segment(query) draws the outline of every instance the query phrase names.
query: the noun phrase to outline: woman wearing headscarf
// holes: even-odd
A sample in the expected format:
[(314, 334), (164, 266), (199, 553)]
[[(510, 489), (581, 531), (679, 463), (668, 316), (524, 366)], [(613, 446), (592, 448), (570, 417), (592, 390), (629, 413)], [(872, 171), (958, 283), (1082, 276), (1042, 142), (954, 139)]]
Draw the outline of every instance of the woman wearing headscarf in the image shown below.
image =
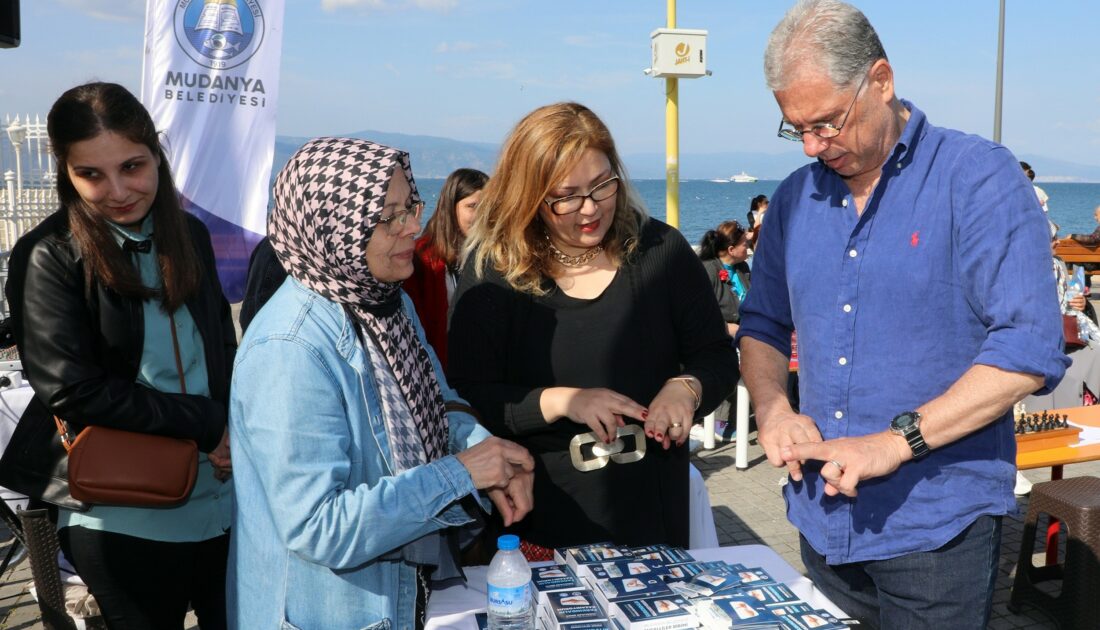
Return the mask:
[(273, 247), (289, 277), (251, 323), (238, 355), (230, 406), (239, 502), (230, 554), (229, 601), (231, 626), (246, 628), (410, 628), (423, 626), (430, 580), (461, 576), (455, 560), (460, 530), (487, 504), (477, 491), (485, 489), (507, 523), (517, 521), (530, 509), (533, 462), (526, 449), (491, 436), (467, 414), (446, 411), (446, 403), (459, 401), (447, 386), (401, 284), (412, 272), (413, 245), (422, 208), (406, 153), (361, 140), (322, 137), (306, 144), (293, 156), (276, 180), (268, 233)]

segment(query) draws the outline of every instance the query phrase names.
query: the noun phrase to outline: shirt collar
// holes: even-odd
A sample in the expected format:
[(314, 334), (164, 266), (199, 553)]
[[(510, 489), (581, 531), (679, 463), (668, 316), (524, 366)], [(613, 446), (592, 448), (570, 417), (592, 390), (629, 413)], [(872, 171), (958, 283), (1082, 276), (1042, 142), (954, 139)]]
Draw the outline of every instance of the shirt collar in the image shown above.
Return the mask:
[(901, 105), (910, 111), (910, 116), (897, 142), (890, 161), (899, 164), (904, 165), (911, 161), (911, 154), (922, 136), (927, 120), (923, 112), (909, 101), (900, 98)]
[(125, 226), (109, 221), (105, 222), (110, 226), (113, 237), (117, 244), (121, 246), (125, 240), (141, 241), (150, 239), (153, 234), (153, 212), (150, 210), (141, 222), (138, 232), (132, 231)]

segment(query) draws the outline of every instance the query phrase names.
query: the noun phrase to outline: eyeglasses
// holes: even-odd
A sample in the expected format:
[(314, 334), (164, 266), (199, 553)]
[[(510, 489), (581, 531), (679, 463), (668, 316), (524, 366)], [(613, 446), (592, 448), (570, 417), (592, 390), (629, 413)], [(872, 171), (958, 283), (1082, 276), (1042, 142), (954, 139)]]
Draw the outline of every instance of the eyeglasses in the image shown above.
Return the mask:
[(590, 198), (596, 203), (606, 200), (616, 194), (619, 187), (619, 178), (615, 176), (593, 187), (587, 195), (572, 195), (544, 201), (555, 215), (567, 215), (577, 212), (583, 207), (585, 200)]
[(403, 210), (396, 211), (388, 217), (379, 219), (379, 224), (385, 225), (387, 233), (392, 236), (396, 236), (402, 232), (407, 224), (410, 218), (419, 221), (425, 206), (424, 202), (420, 201), (414, 202), (409, 201)]
[[(827, 140), (837, 137), (845, 126), (847, 119), (860, 95), (867, 78), (868, 74), (865, 74), (848, 109), (845, 113), (839, 125), (834, 126), (830, 123), (820, 123), (813, 125), (809, 131), (819, 138)], [(781, 119), (777, 136), (792, 141), (801, 142), (806, 131), (797, 130), (786, 121)]]

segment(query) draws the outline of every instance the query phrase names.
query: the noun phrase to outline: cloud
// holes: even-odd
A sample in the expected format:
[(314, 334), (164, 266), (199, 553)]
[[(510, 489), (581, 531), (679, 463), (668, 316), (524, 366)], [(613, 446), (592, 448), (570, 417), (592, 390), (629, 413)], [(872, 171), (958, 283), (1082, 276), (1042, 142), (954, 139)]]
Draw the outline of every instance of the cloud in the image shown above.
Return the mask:
[(469, 53), (477, 51), (494, 50), (505, 48), (505, 44), (500, 41), (482, 42), (456, 41), (454, 42), (441, 42), (435, 47), (435, 52), (443, 54), (453, 53), (458, 54), (465, 53)]
[(510, 62), (482, 61), (469, 64), (463, 64), (451, 66), (442, 64), (435, 66), (434, 70), (436, 74), (459, 79), (482, 79), (511, 80), (517, 78), (517, 70), (514, 64)]
[(535, 77), (529, 77), (524, 80), (525, 85), (530, 87), (554, 90), (579, 91), (595, 93), (619, 89), (636, 81), (641, 73), (621, 71), (622, 72), (607, 72), (591, 73), (583, 75), (561, 75), (551, 78)]
[(112, 21), (130, 21), (143, 19), (145, 10), (145, 0), (61, 0), (63, 5), (97, 19)]
[(329, 12), (345, 9), (378, 10), (407, 9), (415, 9), (440, 12), (446, 12), (458, 6), (458, 0), (321, 0), (322, 10)]
[(66, 50), (62, 53), (63, 58), (73, 63), (100, 69), (104, 68), (104, 61), (140, 62), (142, 58), (142, 50), (131, 47), (116, 47), (118, 48), (106, 49)]
[(592, 47), (596, 45), (596, 37), (591, 35), (569, 35), (564, 38), (564, 43), (569, 46), (578, 47)]

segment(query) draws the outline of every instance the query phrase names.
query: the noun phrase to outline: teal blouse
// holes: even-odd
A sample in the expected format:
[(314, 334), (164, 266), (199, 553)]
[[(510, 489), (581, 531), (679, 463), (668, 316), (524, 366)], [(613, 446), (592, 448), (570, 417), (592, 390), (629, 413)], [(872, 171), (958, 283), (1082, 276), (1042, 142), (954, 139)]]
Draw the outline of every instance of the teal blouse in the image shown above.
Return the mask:
[[(222, 483), (214, 478), (214, 470), (205, 453), (200, 452), (196, 484), (188, 502), (173, 508), (141, 508), (106, 506), (96, 506), (85, 512), (59, 509), (58, 527), (78, 526), (165, 542), (198, 542), (225, 534), (230, 529), (233, 505), (232, 481)], [(165, 392), (180, 393), (180, 386), (173, 348), (168, 314), (161, 309), (159, 301), (154, 299), (143, 302), (144, 331), (143, 350), (136, 382), (141, 385)], [(174, 313), (175, 323), (187, 394), (210, 396), (208, 378), (202, 337), (188, 309), (184, 305)], [(160, 271), (156, 259), (156, 248), (154, 243), (149, 253), (133, 253), (144, 284), (151, 287), (161, 287)], [(121, 245), (125, 239), (139, 241), (152, 238), (153, 220), (151, 213), (143, 220), (139, 234), (112, 223), (114, 239)]]
[(722, 265), (729, 275), (731, 282), (731, 290), (733, 291), (740, 301), (744, 302), (747, 291), (739, 275), (734, 268), (734, 266), (723, 262)]

